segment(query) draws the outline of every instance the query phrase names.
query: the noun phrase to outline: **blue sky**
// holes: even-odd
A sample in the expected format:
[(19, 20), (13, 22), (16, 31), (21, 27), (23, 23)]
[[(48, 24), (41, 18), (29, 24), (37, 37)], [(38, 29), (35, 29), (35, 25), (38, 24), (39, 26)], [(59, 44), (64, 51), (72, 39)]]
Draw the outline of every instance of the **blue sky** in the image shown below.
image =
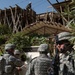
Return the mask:
[[(48, 7), (51, 6), (47, 1), (48, 0), (0, 0), (0, 9), (10, 8), (8, 7), (10, 6), (15, 7), (15, 4), (19, 5), (21, 8), (25, 9), (28, 3), (31, 2), (32, 2), (32, 8), (35, 12), (36, 11), (37, 14), (42, 13), (49, 11), (52, 11), (52, 7)], [(53, 3), (56, 3), (56, 0), (50, 0), (52, 4)], [(57, 0), (60, 2), (65, 1), (63, 0)]]

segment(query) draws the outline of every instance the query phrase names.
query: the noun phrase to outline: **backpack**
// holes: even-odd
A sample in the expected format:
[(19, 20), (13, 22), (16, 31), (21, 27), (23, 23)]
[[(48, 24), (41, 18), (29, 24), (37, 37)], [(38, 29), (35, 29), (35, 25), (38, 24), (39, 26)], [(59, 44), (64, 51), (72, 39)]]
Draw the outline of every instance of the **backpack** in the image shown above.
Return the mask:
[(5, 54), (7, 55), (0, 56), (0, 74), (3, 75), (5, 73), (11, 73), (13, 69), (12, 65), (9, 63), (10, 54), (9, 56), (9, 54)]
[(0, 75), (2, 75), (4, 71), (4, 66), (5, 60), (2, 55), (1, 57), (0, 55)]
[(50, 59), (46, 57), (40, 57), (39, 55), (39, 57), (35, 59), (34, 67), (35, 71), (34, 69), (35, 73), (42, 75), (44, 74), (45, 75), (54, 75), (54, 73), (51, 63), (51, 59)]

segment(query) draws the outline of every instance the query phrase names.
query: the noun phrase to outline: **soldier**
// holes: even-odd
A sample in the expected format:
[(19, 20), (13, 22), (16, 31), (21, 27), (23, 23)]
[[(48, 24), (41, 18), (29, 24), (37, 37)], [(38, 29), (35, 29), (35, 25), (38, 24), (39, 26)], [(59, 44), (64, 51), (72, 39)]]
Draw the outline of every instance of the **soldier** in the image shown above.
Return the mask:
[(18, 59), (20, 59), (20, 55), (21, 57), (20, 51), (16, 49), (14, 52), (14, 56)]
[(49, 58), (47, 54), (49, 50), (47, 49), (49, 48), (48, 44), (41, 44), (38, 49), (38, 50), (40, 54), (41, 55), (37, 57), (32, 59), (30, 62), (28, 69), (26, 73), (26, 75), (49, 75), (47, 74), (52, 75), (53, 75), (53, 73), (52, 60), (50, 58), (50, 56)]
[[(21, 55), (20, 51), (16, 49), (14, 52), (14, 55), (17, 60), (16, 64), (15, 75), (20, 75), (19, 72), (20, 72), (17, 68), (17, 67), (21, 67), (23, 63), (22, 62), (20, 57)], [(18, 63), (17, 64), (17, 62), (18, 62)]]
[(22, 66), (21, 67), (17, 67), (17, 68), (19, 71), (19, 75), (25, 75), (27, 68), (27, 64), (25, 63), (26, 59), (26, 57), (23, 53), (23, 55), (21, 55)]
[(74, 61), (72, 57), (73, 50), (72, 46), (73, 48), (73, 44), (70, 44), (72, 43), (68, 40), (72, 37), (71, 33), (67, 32), (62, 32), (57, 35), (58, 36), (58, 40), (56, 42), (56, 48), (58, 51), (59, 60), (59, 64), (56, 65), (59, 65), (59, 75), (74, 75)]
[(14, 52), (14, 56), (17, 58), (18, 62), (16, 65), (15, 74), (16, 75), (25, 75), (26, 71), (26, 64), (25, 63), (26, 59), (24, 55), (21, 55), (20, 51), (19, 50), (15, 50)]
[(14, 71), (16, 68), (15, 69), (16, 65), (16, 61), (17, 61), (15, 57), (14, 58), (14, 53), (15, 45), (13, 44), (6, 44), (5, 47), (5, 51), (6, 51), (3, 55), (3, 59), (6, 60), (1, 63), (2, 67), (1, 65), (2, 68), (1, 73), (1, 75), (14, 75)]

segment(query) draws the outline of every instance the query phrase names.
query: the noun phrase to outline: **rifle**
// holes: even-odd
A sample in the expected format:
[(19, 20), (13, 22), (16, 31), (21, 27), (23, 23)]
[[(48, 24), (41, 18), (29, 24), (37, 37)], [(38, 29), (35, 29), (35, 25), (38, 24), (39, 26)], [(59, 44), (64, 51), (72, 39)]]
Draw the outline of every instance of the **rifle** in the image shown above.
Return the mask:
[[(55, 48), (55, 55), (53, 61), (54, 71), (54, 75), (59, 75), (58, 71), (59, 69), (59, 52), (57, 48)], [(55, 39), (55, 44), (57, 44), (58, 38), (58, 36), (56, 36)]]

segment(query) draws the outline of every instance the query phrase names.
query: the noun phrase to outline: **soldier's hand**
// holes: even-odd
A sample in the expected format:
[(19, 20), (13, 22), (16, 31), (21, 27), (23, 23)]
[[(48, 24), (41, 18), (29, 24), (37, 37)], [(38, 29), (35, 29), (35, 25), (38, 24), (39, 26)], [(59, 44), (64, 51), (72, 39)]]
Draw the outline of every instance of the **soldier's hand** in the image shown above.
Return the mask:
[(21, 67), (16, 67), (17, 70), (20, 71), (22, 70)]

